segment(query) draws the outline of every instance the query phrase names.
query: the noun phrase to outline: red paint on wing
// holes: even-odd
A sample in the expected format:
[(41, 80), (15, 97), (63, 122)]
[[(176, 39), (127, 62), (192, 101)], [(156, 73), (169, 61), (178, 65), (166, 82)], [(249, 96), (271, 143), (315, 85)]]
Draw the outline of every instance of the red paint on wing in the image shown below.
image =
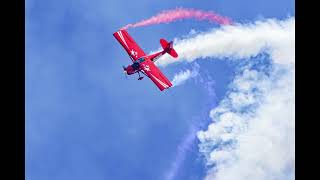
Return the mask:
[(172, 84), (160, 70), (152, 61), (149, 59), (142, 63), (141, 62), (142, 68), (144, 71), (148, 76), (156, 85), (161, 91), (162, 91), (171, 87), (172, 85)]
[(134, 61), (140, 58), (141, 57), (146, 55), (145, 53), (134, 40), (128, 33), (126, 30), (122, 29), (114, 33), (113, 34), (113, 35), (119, 42), (121, 44), (128, 54), (132, 59)]

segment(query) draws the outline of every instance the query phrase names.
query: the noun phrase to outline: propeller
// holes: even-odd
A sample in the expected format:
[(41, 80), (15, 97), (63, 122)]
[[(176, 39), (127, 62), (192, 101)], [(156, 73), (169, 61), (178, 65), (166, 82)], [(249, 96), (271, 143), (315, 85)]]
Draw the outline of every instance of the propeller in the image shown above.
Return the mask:
[(127, 78), (127, 74), (126, 67), (124, 66), (122, 66), (124, 71), (123, 72), (125, 75), (126, 80)]

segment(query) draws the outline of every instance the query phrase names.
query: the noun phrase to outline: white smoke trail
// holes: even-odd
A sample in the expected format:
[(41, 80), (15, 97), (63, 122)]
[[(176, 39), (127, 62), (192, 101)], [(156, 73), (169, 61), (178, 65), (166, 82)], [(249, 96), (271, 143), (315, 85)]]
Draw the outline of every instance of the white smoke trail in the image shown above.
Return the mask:
[(224, 26), (218, 29), (214, 29), (208, 32), (200, 33), (192, 38), (177, 40), (174, 43), (174, 47), (179, 55), (178, 59), (174, 59), (167, 55), (161, 57), (156, 63), (161, 66), (165, 66), (172, 63), (175, 63), (184, 61), (191, 62), (199, 58), (204, 58), (208, 57), (213, 58), (225, 58), (236, 59), (253, 57), (263, 51), (269, 53), (274, 61), (278, 63), (285, 64), (289, 63), (295, 58), (295, 54), (291, 50), (295, 48), (294, 38), (295, 30), (295, 18), (288, 18), (287, 20), (281, 21), (270, 19), (263, 21), (258, 21), (253, 24), (237, 24)]
[[(245, 71), (235, 79), (231, 85), (232, 89), (218, 107), (212, 110), (210, 113), (213, 123), (209, 125), (208, 130), (198, 132), (198, 137), (201, 142), (199, 146), (201, 153), (206, 157), (207, 165), (214, 165), (206, 179), (224, 180), (235, 179), (242, 180), (249, 179), (270, 180), (291, 179), (294, 177), (295, 147), (295, 123), (294, 112), (295, 108), (294, 89), (294, 71), (287, 67), (273, 71), (269, 76), (265, 73), (250, 69)], [(283, 74), (277, 75), (280, 71), (284, 71)]]
[(199, 73), (199, 67), (201, 67), (197, 64), (195, 64), (193, 68), (191, 70), (187, 69), (188, 70), (180, 71), (179, 73), (175, 74), (173, 79), (172, 81), (173, 87), (181, 85), (187, 81), (188, 79), (196, 77)]
[[(294, 83), (295, 79), (295, 18), (289, 18), (283, 21), (272, 19), (256, 22), (252, 24), (238, 24), (227, 26), (205, 33), (201, 33), (191, 38), (175, 41), (175, 48), (179, 55), (178, 62), (184, 61), (191, 62), (199, 58), (214, 58), (238, 60), (254, 57), (261, 53), (267, 53), (272, 61), (271, 69), (263, 71), (255, 68), (249, 64), (238, 68), (238, 74), (233, 81), (225, 98), (220, 102), (219, 106), (209, 113), (213, 121), (206, 131), (198, 131), (198, 139), (200, 140), (199, 149), (206, 159), (207, 164), (210, 169), (205, 179), (226, 180), (258, 179), (263, 180), (294, 179), (295, 167), (295, 158), (294, 154), (295, 142), (295, 113)], [(177, 61), (165, 56), (157, 61), (158, 65), (165, 66)], [(264, 63), (258, 66), (266, 66)]]

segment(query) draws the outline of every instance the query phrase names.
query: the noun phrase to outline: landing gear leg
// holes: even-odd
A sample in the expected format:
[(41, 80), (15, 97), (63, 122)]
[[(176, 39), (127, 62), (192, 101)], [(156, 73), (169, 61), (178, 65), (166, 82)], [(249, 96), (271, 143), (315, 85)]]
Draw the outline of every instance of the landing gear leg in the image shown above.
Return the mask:
[(145, 78), (140, 76), (140, 72), (138, 71), (139, 78), (137, 79), (139, 80), (143, 80), (141, 79)]

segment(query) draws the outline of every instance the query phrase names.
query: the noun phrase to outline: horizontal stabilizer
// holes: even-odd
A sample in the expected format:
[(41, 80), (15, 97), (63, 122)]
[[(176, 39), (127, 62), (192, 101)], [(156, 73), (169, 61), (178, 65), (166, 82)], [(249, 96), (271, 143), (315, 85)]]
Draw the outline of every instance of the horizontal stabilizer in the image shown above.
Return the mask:
[(173, 49), (173, 44), (172, 40), (169, 44), (165, 39), (160, 39), (160, 43), (165, 52), (171, 55), (172, 57), (177, 58), (178, 56), (177, 52)]

